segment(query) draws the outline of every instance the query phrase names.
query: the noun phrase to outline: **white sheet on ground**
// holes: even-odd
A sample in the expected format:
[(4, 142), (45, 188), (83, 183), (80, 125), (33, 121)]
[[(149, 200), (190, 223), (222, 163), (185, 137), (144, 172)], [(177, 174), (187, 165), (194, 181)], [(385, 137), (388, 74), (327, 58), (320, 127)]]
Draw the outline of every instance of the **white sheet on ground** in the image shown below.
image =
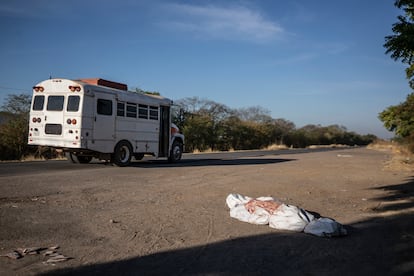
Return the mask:
[(250, 197), (239, 194), (229, 194), (226, 199), (227, 206), (230, 208), (230, 216), (241, 221), (253, 224), (265, 225), (267, 224), (271, 227), (276, 229), (300, 232), (304, 231), (306, 233), (322, 237), (328, 237), (346, 235), (346, 230), (340, 223), (328, 218), (316, 218), (309, 212), (296, 206), (285, 204), (272, 197), (260, 197), (255, 199)]
[(303, 231), (305, 227), (308, 223), (314, 219), (314, 216), (308, 212), (298, 207), (291, 205), (283, 204), (269, 217), (269, 227), (277, 229), (295, 231), (299, 232)]
[(315, 236), (325, 237), (342, 236), (347, 234), (347, 232), (345, 228), (339, 223), (332, 219), (328, 218), (322, 218), (324, 217), (317, 219), (316, 219), (312, 221), (304, 228), (304, 232), (310, 234), (317, 235)]

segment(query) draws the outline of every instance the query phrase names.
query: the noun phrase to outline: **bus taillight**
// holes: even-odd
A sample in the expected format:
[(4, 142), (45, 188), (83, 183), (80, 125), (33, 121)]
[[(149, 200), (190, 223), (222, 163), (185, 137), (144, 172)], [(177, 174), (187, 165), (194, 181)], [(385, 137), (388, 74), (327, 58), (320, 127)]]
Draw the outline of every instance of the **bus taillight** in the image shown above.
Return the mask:
[(71, 118), (67, 119), (67, 124), (71, 124), (76, 125), (77, 121), (76, 119), (69, 119)]
[(68, 87), (71, 92), (80, 92), (81, 91), (81, 87), (79, 86), (70, 86)]
[(44, 91), (44, 87), (40, 86), (34, 86), (33, 88), (35, 92), (43, 92)]
[(35, 122), (40, 123), (41, 122), (41, 118), (37, 117), (39, 118), (33, 117), (32, 120), (33, 123), (37, 123)]

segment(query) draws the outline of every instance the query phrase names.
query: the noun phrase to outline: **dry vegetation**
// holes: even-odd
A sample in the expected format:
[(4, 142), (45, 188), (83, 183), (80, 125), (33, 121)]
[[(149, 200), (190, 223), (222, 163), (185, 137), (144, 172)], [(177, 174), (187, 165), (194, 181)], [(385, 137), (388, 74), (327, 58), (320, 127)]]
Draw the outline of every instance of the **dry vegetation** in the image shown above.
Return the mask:
[(386, 163), (385, 168), (390, 170), (403, 171), (414, 171), (414, 155), (407, 147), (396, 142), (391, 141), (377, 140), (377, 141), (368, 145), (368, 148), (371, 149), (381, 151), (387, 151), (392, 154), (391, 158)]

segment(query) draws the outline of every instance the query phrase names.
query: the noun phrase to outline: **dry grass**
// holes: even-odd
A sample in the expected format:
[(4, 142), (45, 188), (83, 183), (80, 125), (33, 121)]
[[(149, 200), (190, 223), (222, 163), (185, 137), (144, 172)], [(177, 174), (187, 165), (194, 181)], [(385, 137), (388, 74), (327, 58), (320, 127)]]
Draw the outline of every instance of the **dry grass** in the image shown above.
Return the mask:
[(340, 144), (331, 144), (329, 145), (311, 145), (307, 147), (311, 149), (322, 148), (348, 148), (352, 146)]
[(390, 160), (386, 162), (385, 168), (390, 170), (401, 171), (414, 171), (414, 154), (405, 146), (393, 141), (379, 140), (367, 146), (367, 148), (375, 150), (382, 151), (390, 152), (391, 156)]
[(268, 150), (277, 150), (285, 149), (289, 148), (285, 145), (281, 144), (273, 144), (269, 146), (265, 149)]

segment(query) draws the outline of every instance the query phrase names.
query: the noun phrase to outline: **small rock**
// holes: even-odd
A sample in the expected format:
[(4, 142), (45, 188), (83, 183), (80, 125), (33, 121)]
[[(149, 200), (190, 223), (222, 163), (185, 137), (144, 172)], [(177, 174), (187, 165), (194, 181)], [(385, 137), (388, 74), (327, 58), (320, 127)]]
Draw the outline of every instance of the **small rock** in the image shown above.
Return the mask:
[(23, 257), (20, 252), (19, 252), (15, 250), (15, 251), (8, 253), (4, 255), (0, 255), (3, 257), (7, 257), (11, 259), (15, 259), (13, 260), (19, 259)]

